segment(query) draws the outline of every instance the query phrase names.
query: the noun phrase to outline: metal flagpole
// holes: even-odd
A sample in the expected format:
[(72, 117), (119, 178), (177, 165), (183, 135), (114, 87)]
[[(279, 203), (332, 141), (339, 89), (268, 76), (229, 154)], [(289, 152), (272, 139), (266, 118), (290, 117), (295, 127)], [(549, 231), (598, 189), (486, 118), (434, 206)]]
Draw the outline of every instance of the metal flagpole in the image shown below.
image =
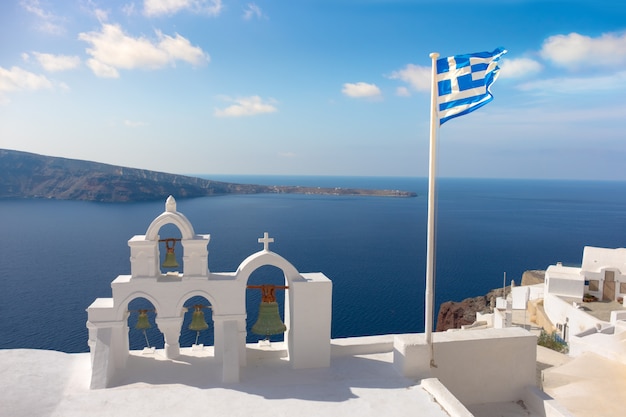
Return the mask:
[(432, 340), (433, 321), (434, 299), (433, 295), (435, 260), (435, 224), (436, 192), (435, 188), (436, 166), (436, 158), (437, 130), (439, 125), (437, 103), (438, 96), (436, 78), (436, 63), (439, 53), (431, 53), (430, 56), (432, 63), (431, 107), (430, 136), (429, 169), (427, 236), (427, 252), (426, 275), (425, 304), (425, 330), (426, 342), (430, 351), (430, 367), (436, 367), (434, 359), (434, 352)]

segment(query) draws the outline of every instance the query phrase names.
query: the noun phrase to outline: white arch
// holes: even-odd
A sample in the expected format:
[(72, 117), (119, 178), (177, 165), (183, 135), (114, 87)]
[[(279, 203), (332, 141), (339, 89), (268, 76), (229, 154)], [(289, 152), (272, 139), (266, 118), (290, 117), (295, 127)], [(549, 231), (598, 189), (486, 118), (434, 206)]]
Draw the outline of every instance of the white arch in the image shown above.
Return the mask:
[(197, 296), (201, 296), (205, 298), (210, 302), (212, 311), (214, 315), (219, 313), (220, 309), (218, 303), (216, 299), (212, 294), (205, 290), (199, 289), (194, 289), (182, 295), (176, 305), (176, 310), (181, 311), (181, 315), (183, 314), (182, 311), (184, 307), (184, 303), (190, 298)]
[(159, 230), (165, 225), (170, 224), (174, 224), (180, 231), (183, 239), (194, 239), (195, 235), (193, 227), (187, 218), (182, 213), (174, 212), (164, 212), (152, 221), (148, 228), (145, 236), (146, 240), (153, 241), (157, 240), (159, 235), (158, 234)]
[(136, 291), (127, 295), (119, 304), (115, 312), (115, 321), (122, 321), (126, 318), (125, 315), (128, 310), (128, 306), (131, 301), (137, 298), (144, 298), (151, 302), (156, 312), (157, 316), (161, 310), (161, 306), (157, 299), (147, 292), (143, 291)]
[(252, 255), (245, 259), (239, 266), (235, 274), (236, 280), (238, 282), (245, 286), (250, 276), (254, 271), (262, 266), (270, 265), (282, 269), (289, 286), (295, 281), (303, 281), (304, 279), (293, 265), (281, 256), (273, 252), (263, 250)]

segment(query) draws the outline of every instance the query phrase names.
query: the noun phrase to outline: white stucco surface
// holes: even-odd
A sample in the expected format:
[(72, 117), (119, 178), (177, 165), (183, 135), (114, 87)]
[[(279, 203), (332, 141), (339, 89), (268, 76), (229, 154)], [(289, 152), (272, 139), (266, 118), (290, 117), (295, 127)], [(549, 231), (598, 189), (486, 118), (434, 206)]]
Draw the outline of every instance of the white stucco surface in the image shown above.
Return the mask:
[[(429, 365), (430, 351), (423, 334), (397, 335), (394, 344), (395, 365), (402, 374), (409, 377), (423, 378), (431, 376), (439, 379), (456, 398), (466, 405), (520, 400), (526, 387), (535, 385), (536, 344), (536, 336), (520, 327), (511, 328), (440, 332), (434, 333), (432, 350), (436, 368)], [(467, 382), (479, 376), (480, 384)]]
[(618, 248), (614, 249), (585, 246), (582, 259), (582, 269), (591, 272), (600, 272), (603, 268), (610, 267), (616, 268), (619, 271), (626, 271), (626, 248)]
[(582, 272), (581, 268), (563, 266), (560, 263), (556, 265), (551, 265), (547, 268), (545, 276), (546, 292), (547, 293), (555, 295), (571, 297), (582, 297), (585, 287), (585, 278)]
[(543, 389), (549, 395), (558, 399), (559, 403), (571, 412), (575, 417), (592, 417), (596, 416), (609, 417), (621, 417), (625, 415), (624, 408), (626, 401), (626, 365), (615, 362), (591, 352), (586, 352), (580, 356), (572, 359), (561, 365), (543, 371)]
[(262, 367), (251, 364), (242, 370), (242, 382), (228, 385), (222, 382), (220, 369), (208, 358), (199, 358), (200, 353), (183, 348), (179, 360), (168, 360), (159, 349), (154, 356), (132, 351), (127, 367), (114, 388), (89, 390), (89, 354), (69, 354), (50, 351), (28, 350), (0, 350), (0, 415), (4, 417), (49, 416), (77, 417), (162, 416), (191, 415), (276, 417), (285, 416), (404, 416), (443, 417), (448, 415), (426, 390), (415, 381), (402, 377), (392, 368), (392, 352), (375, 354), (335, 357), (330, 368), (308, 369), (294, 369), (281, 358), (265, 362)]

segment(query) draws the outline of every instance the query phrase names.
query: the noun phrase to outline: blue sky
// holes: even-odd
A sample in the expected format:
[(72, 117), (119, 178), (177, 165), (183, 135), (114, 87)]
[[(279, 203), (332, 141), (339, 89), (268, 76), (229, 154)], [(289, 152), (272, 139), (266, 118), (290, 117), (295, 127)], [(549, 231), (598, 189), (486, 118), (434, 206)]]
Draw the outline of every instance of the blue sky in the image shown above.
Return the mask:
[(353, 0), (135, 0), (17, 0), (0, 2), (0, 148), (4, 148), (182, 174), (374, 175), (379, 176), (428, 176), (430, 52), (444, 56), (506, 48), (499, 78), (491, 88), (496, 99), (480, 110), (445, 123), (439, 131), (439, 175), (445, 177), (545, 178), (626, 180), (626, 3), (613, 0), (570, 1), (494, 0), (357, 1)]

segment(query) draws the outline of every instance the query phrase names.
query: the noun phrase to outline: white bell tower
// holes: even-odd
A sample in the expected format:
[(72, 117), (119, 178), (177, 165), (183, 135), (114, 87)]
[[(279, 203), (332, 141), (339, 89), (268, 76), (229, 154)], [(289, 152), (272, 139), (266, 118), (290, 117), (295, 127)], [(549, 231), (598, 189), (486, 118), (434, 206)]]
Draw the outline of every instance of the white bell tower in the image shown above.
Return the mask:
[[(263, 249), (243, 260), (236, 272), (210, 273), (208, 266), (208, 246), (210, 235), (197, 235), (188, 219), (177, 210), (175, 199), (171, 195), (165, 203), (165, 211), (152, 221), (145, 234), (132, 237), (128, 242), (130, 249), (130, 275), (120, 275), (112, 283), (112, 298), (98, 298), (87, 309), (92, 370), (91, 389), (109, 387), (116, 374), (124, 368), (130, 356), (128, 337), (128, 304), (139, 296), (151, 302), (156, 312), (155, 322), (165, 339), (163, 352), (155, 352), (172, 361), (188, 354), (179, 344), (187, 299), (196, 296), (203, 296), (211, 303), (214, 332), (213, 360), (221, 363), (222, 380), (228, 384), (240, 381), (240, 368), (246, 365), (250, 347), (246, 346), (246, 290), (249, 277), (256, 269), (270, 264), (282, 270), (286, 283), (285, 310), (285, 355), (294, 368), (328, 367), (330, 363), (330, 345), (332, 294), (332, 282), (323, 273), (299, 273), (290, 262), (268, 249), (273, 240), (266, 231), (258, 241), (263, 244)], [(174, 225), (181, 232), (182, 260), (182, 271), (162, 273), (159, 247), (161, 227), (169, 224)], [(160, 361), (154, 360), (154, 366), (160, 366)]]

